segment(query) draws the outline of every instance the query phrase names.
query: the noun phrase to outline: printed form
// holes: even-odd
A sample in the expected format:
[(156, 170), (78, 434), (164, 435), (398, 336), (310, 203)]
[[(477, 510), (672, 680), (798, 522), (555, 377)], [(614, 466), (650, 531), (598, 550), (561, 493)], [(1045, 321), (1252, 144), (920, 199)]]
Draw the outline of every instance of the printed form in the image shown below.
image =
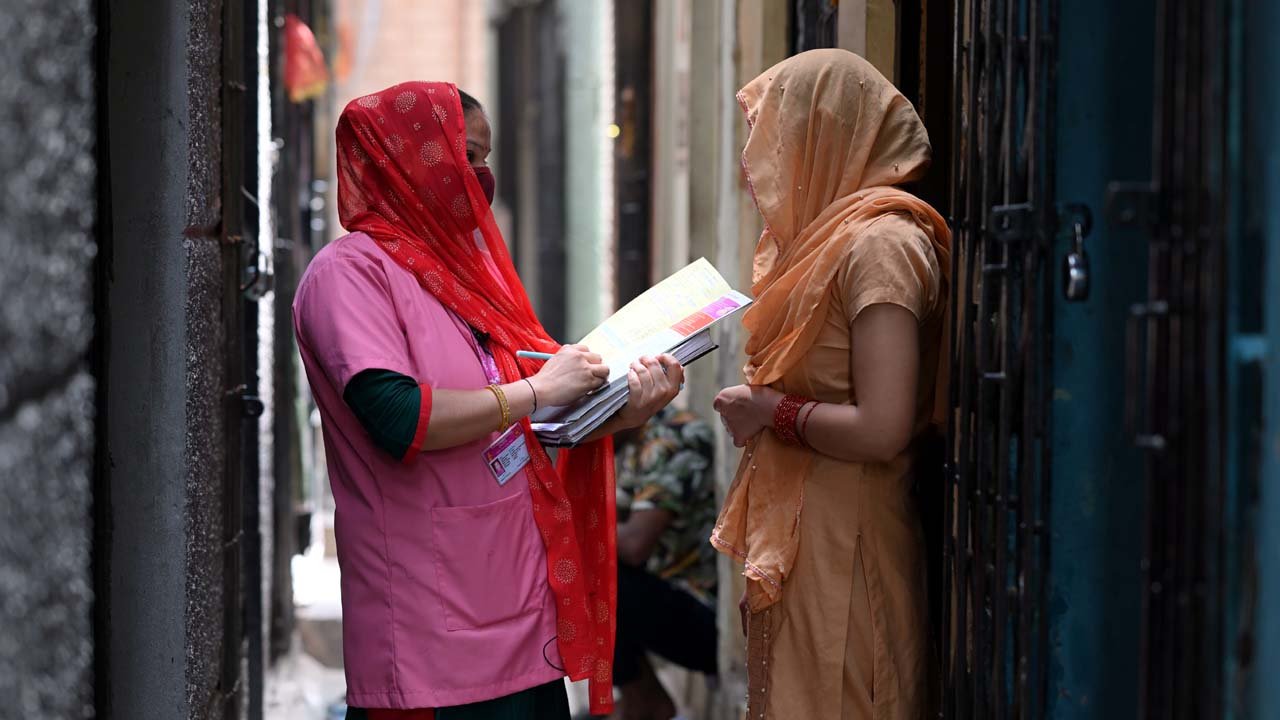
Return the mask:
[(641, 294), (601, 324), (579, 342), (599, 354), (610, 368), (610, 383), (625, 376), (629, 365), (641, 356), (668, 352), (700, 331), (750, 304), (750, 298), (733, 289), (704, 257), (692, 263)]

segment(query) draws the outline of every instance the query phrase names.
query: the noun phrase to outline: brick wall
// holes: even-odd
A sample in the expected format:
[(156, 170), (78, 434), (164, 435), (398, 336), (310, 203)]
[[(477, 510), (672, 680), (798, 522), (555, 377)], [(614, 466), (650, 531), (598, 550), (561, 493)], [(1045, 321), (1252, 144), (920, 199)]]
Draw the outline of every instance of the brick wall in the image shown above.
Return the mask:
[(485, 3), (474, 0), (337, 0), (335, 4), (337, 23), (346, 25), (351, 42), (352, 66), (349, 76), (336, 85), (336, 102), (341, 106), (351, 99), (408, 80), (433, 80), (452, 81), (487, 105), (488, 97), (485, 40)]

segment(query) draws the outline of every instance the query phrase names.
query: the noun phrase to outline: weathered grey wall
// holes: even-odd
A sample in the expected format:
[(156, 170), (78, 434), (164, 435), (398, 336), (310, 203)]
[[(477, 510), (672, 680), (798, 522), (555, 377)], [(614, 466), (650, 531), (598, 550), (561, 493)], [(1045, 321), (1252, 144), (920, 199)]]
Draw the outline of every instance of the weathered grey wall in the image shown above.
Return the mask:
[(0, 4), (0, 139), (0, 350), (0, 715), (7, 717), (77, 718), (93, 716), (92, 674), (91, 485), (94, 441), (94, 383), (86, 357), (93, 332), (92, 304), (95, 206), (94, 13), (90, 0), (10, 0)]
[(186, 717), (185, 678), (185, 399), (186, 395), (184, 306), (186, 294), (184, 246), (188, 100), (186, 94), (185, 20), (178, 4), (110, 2), (107, 111), (109, 133), (112, 253), (107, 259), (109, 296), (108, 399), (107, 411), (111, 496), (109, 693), (112, 717)]
[(110, 457), (110, 706), (113, 717), (200, 718), (221, 716), (218, 677), (222, 638), (222, 398), (224, 393), (220, 247), (216, 235), (220, 181), (219, 71), (220, 1), (198, 0), (183, 3), (113, 0), (109, 4), (108, 119), (110, 143), (112, 250), (109, 261), (108, 442)]

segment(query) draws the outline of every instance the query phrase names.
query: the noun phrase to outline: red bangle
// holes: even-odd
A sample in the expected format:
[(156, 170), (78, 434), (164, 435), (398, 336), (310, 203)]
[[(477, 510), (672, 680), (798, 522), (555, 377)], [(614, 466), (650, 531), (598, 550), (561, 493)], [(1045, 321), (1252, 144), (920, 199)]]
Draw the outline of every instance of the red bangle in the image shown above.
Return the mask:
[(775, 410), (773, 426), (775, 432), (784, 443), (792, 445), (801, 444), (796, 428), (796, 420), (799, 412), (808, 400), (800, 396), (794, 395), (785, 395), (779, 402)]
[(799, 440), (807, 447), (811, 447), (807, 439), (807, 425), (812, 413), (820, 403), (817, 401), (810, 401), (804, 406), (809, 408), (800, 424), (799, 433)]

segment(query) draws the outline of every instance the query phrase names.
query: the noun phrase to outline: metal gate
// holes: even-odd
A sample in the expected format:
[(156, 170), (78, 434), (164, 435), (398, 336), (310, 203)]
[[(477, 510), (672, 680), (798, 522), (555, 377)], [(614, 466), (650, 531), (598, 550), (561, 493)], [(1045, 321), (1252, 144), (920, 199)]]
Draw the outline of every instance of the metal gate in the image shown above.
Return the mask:
[(1239, 548), (1231, 534), (1238, 508), (1228, 496), (1227, 466), (1234, 454), (1224, 412), (1226, 259), (1229, 210), (1228, 126), (1235, 114), (1228, 107), (1232, 42), (1229, 21), (1233, 0), (1163, 0), (1158, 3), (1152, 181), (1138, 186), (1112, 186), (1108, 212), (1115, 221), (1139, 224), (1149, 235), (1147, 300), (1131, 307), (1127, 360), (1127, 424), (1133, 443), (1146, 452), (1146, 502), (1139, 710), (1141, 718), (1222, 718), (1228, 705), (1231, 648), (1237, 635), (1229, 626), (1237, 584)]
[(950, 718), (1039, 718), (1045, 710), (1048, 631), (1045, 615), (1049, 544), (1048, 532), (1049, 474), (1048, 415), (1053, 285), (1048, 260), (1057, 220), (1053, 202), (1053, 139), (1056, 0), (956, 0), (954, 39), (955, 66), (951, 222), (955, 234), (953, 260), (952, 408), (945, 517), (944, 624), (941, 640), (943, 672), (942, 716)]

